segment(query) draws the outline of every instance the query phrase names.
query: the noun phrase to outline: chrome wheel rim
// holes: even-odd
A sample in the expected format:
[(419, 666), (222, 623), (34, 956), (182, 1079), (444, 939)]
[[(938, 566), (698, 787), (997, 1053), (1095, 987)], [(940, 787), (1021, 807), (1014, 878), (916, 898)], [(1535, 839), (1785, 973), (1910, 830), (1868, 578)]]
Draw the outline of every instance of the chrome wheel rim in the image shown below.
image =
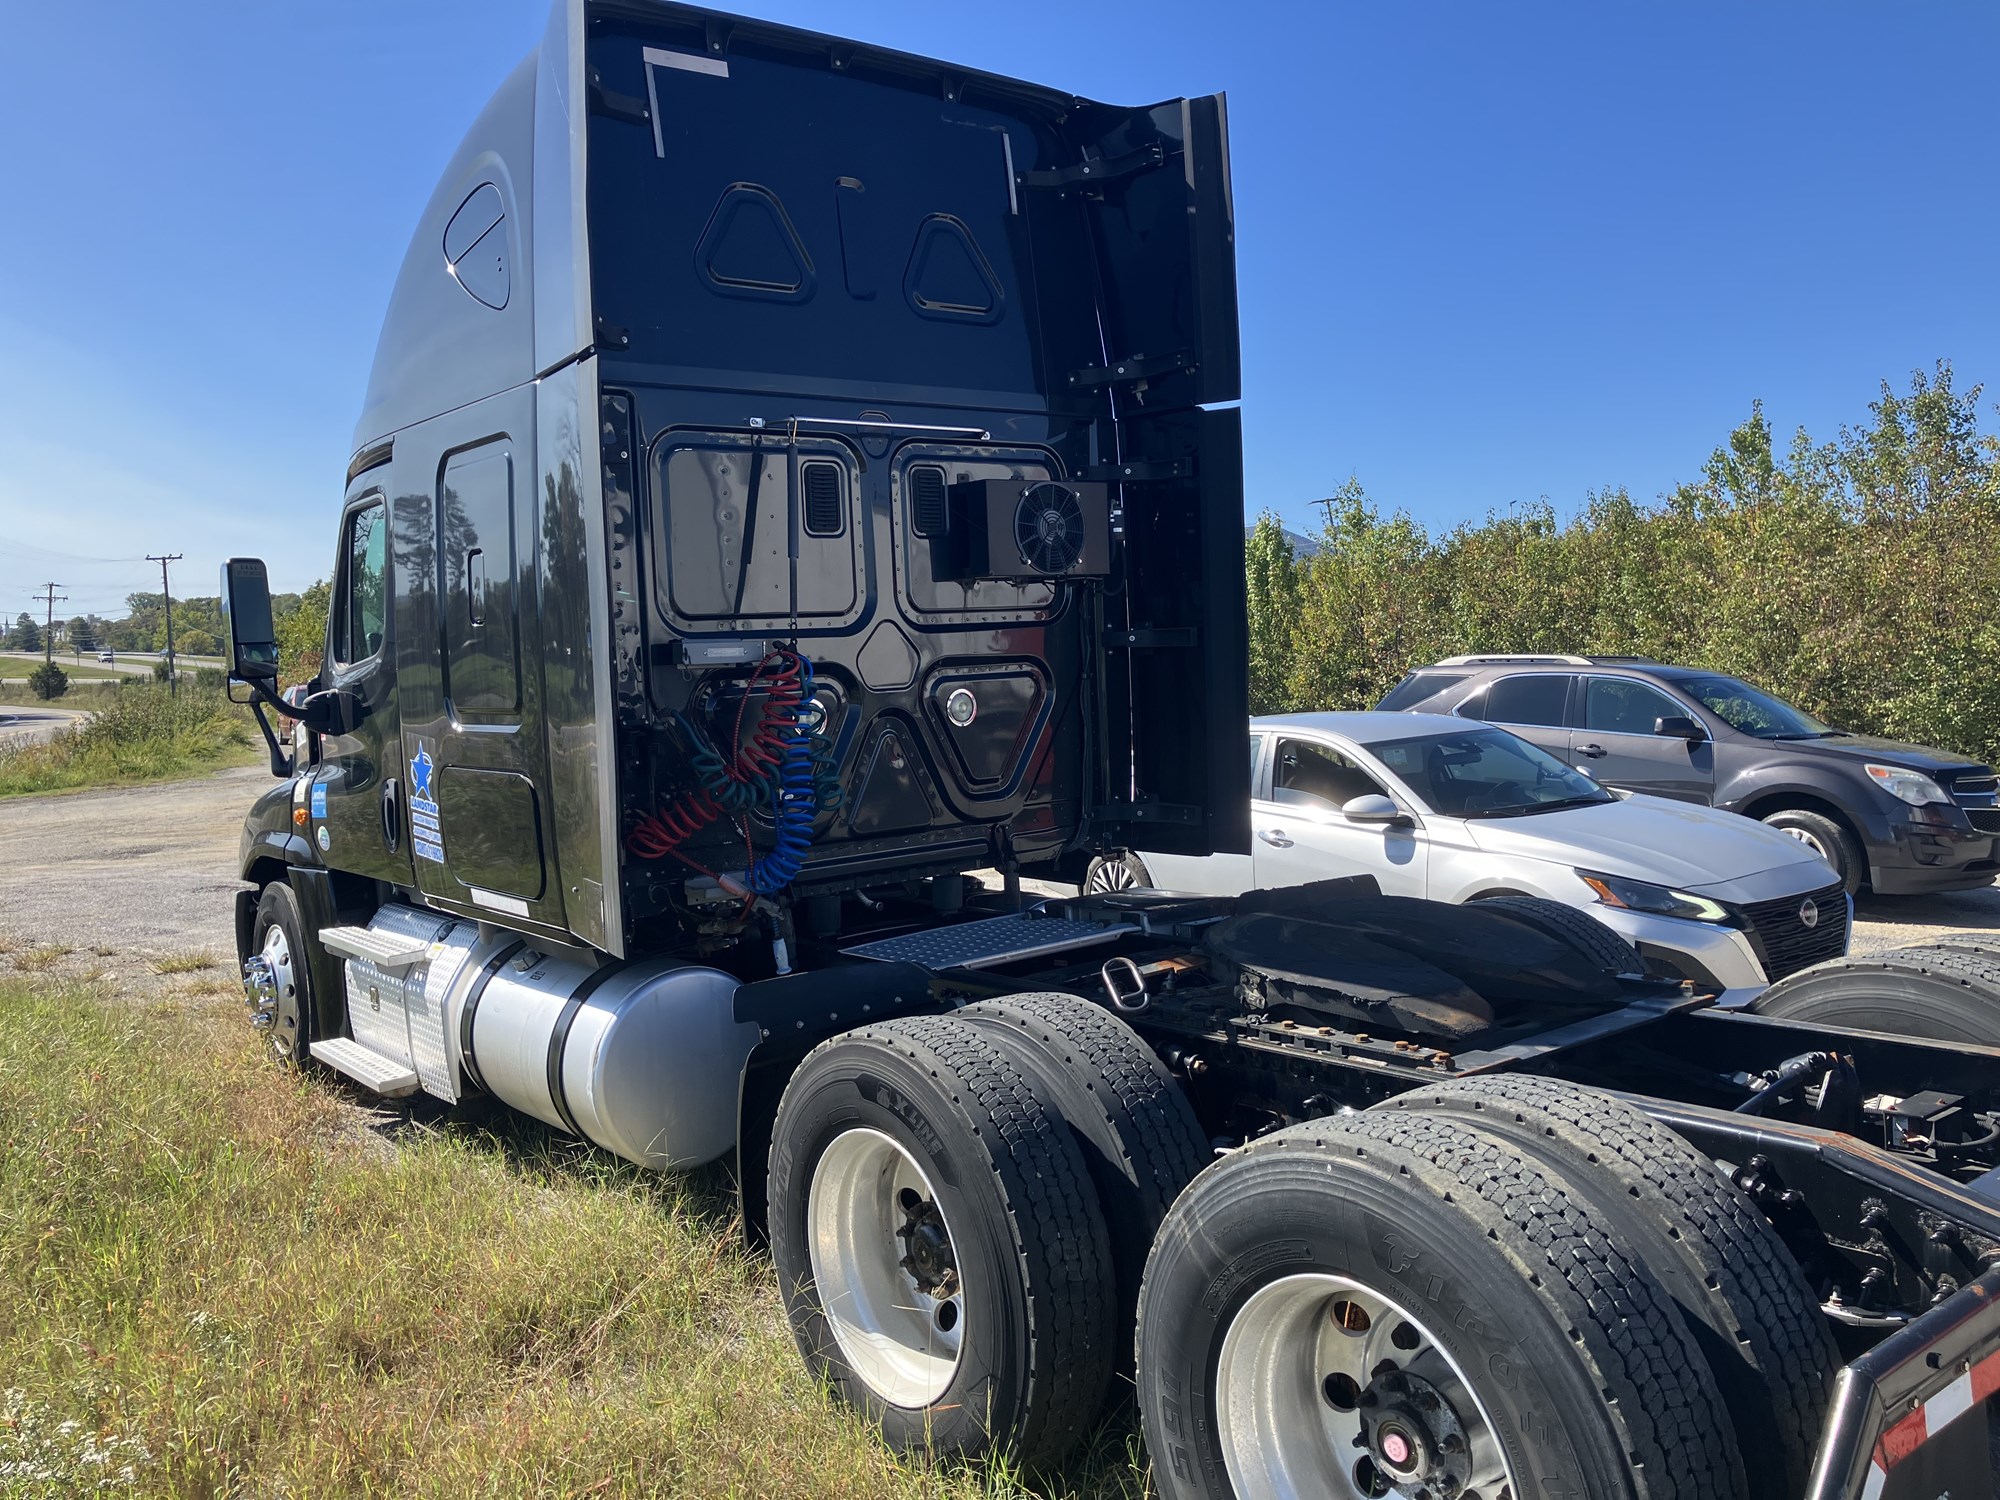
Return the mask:
[(1085, 890), (1096, 893), (1117, 892), (1139, 888), (1139, 881), (1128, 863), (1122, 859), (1101, 859), (1090, 876)]
[(1217, 1433), (1232, 1486), (1241, 1500), (1288, 1500), (1309, 1497), (1373, 1500), (1392, 1495), (1459, 1500), (1514, 1500), (1519, 1492), (1484, 1407), (1463, 1371), (1423, 1322), (1381, 1293), (1343, 1277), (1315, 1272), (1283, 1278), (1257, 1291), (1231, 1321), (1224, 1338), (1216, 1379)]
[(879, 1399), (892, 1406), (916, 1409), (936, 1403), (950, 1386), (961, 1360), (966, 1300), (948, 1227), (925, 1172), (894, 1138), (878, 1130), (856, 1127), (837, 1136), (817, 1161), (809, 1188), (806, 1216), (811, 1267), (821, 1307), (845, 1362)]
[(275, 1055), (287, 1061), (297, 1058), (301, 1044), (296, 965), (283, 928), (275, 924), (268, 929), (260, 952), (245, 962), (243, 973), (246, 1002), (253, 1027), (266, 1036)]
[(1834, 864), (1834, 857), (1818, 836), (1806, 829), (1795, 826), (1782, 826), (1780, 830), (1793, 839), (1809, 848), (1830, 864)]

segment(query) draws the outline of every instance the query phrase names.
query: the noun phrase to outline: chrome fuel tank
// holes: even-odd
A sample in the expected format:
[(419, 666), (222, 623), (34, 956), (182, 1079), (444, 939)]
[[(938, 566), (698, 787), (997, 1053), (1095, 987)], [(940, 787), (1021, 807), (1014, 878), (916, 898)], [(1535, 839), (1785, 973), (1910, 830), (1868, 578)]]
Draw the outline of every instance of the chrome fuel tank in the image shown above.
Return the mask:
[(687, 1168), (717, 1159), (734, 1146), (739, 1077), (759, 1034), (757, 1026), (734, 1019), (735, 978), (715, 969), (658, 962), (594, 967), (528, 949), (508, 959), (481, 987), (473, 987), (455, 1030), (467, 1074), (506, 1104), (642, 1165), (656, 1169)]

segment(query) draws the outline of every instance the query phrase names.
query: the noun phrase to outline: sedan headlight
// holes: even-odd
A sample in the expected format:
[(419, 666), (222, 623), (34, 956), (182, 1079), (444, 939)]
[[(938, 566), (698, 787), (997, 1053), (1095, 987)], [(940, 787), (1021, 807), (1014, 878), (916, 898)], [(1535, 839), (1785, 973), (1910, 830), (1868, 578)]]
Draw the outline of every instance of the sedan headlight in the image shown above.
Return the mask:
[(1613, 907), (1651, 914), (1714, 923), (1729, 923), (1734, 919), (1728, 908), (1708, 898), (1651, 883), (1578, 869), (1575, 873), (1592, 889), (1601, 903)]
[(1892, 795), (1905, 802), (1914, 805), (1933, 803), (1949, 804), (1951, 800), (1935, 780), (1917, 771), (1902, 767), (1870, 763), (1865, 766), (1866, 773)]

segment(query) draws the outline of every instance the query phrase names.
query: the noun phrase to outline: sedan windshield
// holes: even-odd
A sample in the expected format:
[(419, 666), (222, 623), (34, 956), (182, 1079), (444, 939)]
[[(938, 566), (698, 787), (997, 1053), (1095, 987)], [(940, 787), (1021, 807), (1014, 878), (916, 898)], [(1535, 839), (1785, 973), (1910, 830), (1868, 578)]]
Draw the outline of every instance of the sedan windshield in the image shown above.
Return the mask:
[(1606, 803), (1616, 799), (1589, 778), (1532, 744), (1499, 728), (1481, 728), (1374, 744), (1367, 747), (1423, 803), (1438, 814), (1466, 818), (1491, 818), (1529, 815), (1563, 808)]
[(1839, 733), (1812, 716), (1740, 680), (1722, 675), (1676, 679), (1675, 685), (1738, 731), (1760, 739), (1775, 740), (1824, 738)]

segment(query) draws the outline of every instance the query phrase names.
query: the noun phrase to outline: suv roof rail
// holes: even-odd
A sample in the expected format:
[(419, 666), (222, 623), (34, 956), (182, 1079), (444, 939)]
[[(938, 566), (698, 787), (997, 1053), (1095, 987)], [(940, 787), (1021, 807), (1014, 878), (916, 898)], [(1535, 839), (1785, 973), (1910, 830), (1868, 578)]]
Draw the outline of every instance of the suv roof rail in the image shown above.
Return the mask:
[(1577, 665), (1591, 665), (1595, 659), (1581, 655), (1552, 653), (1484, 653), (1452, 656), (1441, 660), (1433, 665), (1444, 667), (1519, 663)]
[(1592, 655), (1585, 658), (1592, 665), (1614, 665), (1655, 666), (1660, 664), (1657, 659), (1645, 656), (1633, 655)]

